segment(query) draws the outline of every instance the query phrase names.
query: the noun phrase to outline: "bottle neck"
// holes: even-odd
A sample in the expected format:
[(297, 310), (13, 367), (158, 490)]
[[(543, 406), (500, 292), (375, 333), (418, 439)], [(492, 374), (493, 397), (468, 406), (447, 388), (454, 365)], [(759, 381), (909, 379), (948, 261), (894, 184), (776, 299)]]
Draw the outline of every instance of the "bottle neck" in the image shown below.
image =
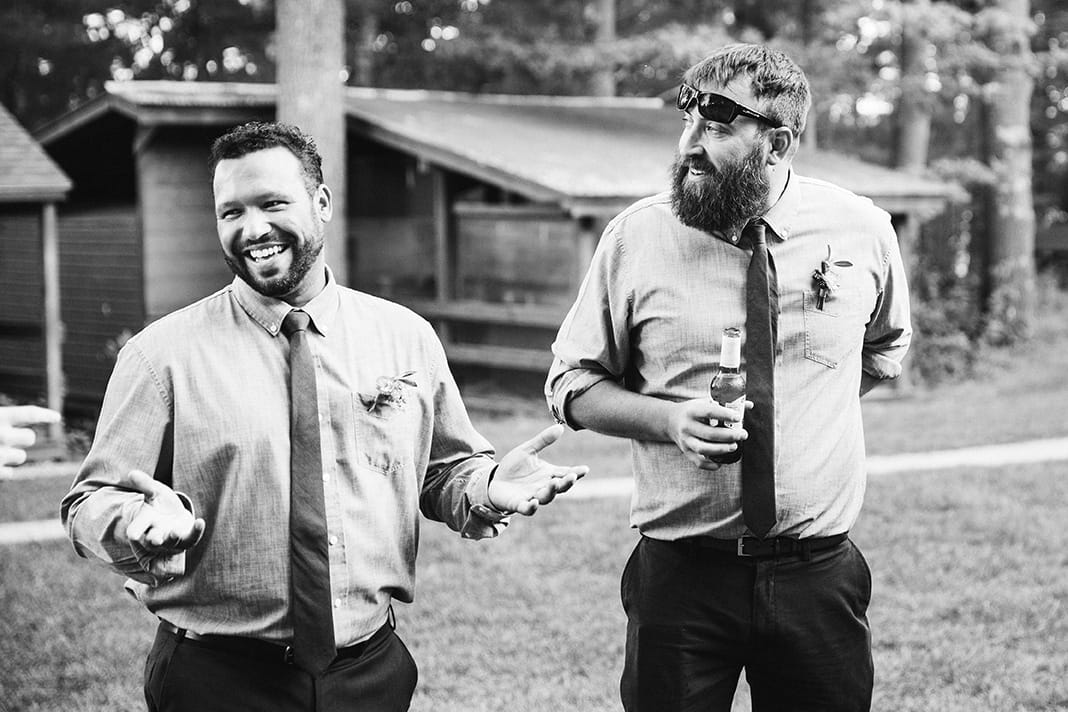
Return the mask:
[(741, 344), (741, 338), (729, 335), (724, 335), (721, 345), (720, 360), (719, 366), (721, 370), (729, 372), (738, 372), (740, 368)]

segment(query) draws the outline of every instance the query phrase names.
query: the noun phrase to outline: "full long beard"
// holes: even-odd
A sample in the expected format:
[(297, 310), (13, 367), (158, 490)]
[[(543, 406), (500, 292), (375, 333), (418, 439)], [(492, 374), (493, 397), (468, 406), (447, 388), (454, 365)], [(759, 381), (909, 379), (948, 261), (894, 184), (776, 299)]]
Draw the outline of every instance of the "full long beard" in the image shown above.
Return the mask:
[[(723, 233), (739, 228), (751, 219), (762, 214), (766, 209), (770, 191), (770, 183), (763, 169), (764, 159), (762, 148), (758, 143), (748, 155), (737, 161), (728, 162), (717, 170), (702, 156), (684, 157), (677, 155), (672, 168), (672, 207), (675, 214), (684, 225), (710, 233)], [(706, 172), (701, 181), (687, 180), (690, 164)]]

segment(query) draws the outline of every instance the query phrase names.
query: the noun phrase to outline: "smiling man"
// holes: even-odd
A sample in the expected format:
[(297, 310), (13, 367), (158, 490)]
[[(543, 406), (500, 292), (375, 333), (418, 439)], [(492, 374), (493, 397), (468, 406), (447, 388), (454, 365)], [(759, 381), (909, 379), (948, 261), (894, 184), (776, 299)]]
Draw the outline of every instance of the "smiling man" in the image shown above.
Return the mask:
[[(628, 625), (621, 693), (627, 712), (728, 711), (743, 667), (750, 685), (754, 710), (855, 711), (870, 707), (873, 676), (866, 611), (872, 587), (867, 564), (847, 535), (862, 506), (866, 469), (859, 397), (874, 384), (898, 376), (911, 333), (904, 272), (890, 216), (867, 200), (830, 184), (800, 176), (790, 168), (811, 102), (808, 82), (798, 65), (780, 52), (752, 44), (723, 47), (685, 72), (677, 99), (682, 125), (670, 191), (640, 201), (616, 217), (605, 229), (582, 288), (553, 345), (555, 359), (545, 386), (548, 403), (560, 423), (632, 439), (635, 486), (630, 522), (642, 535), (623, 573), (622, 594)], [(744, 328), (743, 360), (750, 404), (742, 415), (709, 399), (721, 333), (731, 327)]]
[(419, 513), (447, 524), (468, 539), (495, 536), (511, 513), (532, 514), (586, 473), (586, 467), (555, 467), (537, 457), (564, 429), (554, 424), (495, 463), (492, 448), (471, 426), (439, 342), (427, 321), (398, 305), (339, 286), (325, 263), (323, 245), (333, 206), (313, 141), (292, 126), (258, 122), (238, 127), (214, 142), (211, 161), (218, 234), (226, 262), (237, 277), (227, 288), (151, 324), (123, 346), (108, 386), (92, 447), (61, 509), (74, 549), (127, 577), (127, 589), (161, 620), (145, 669), (144, 688), (149, 710), (406, 711), (416, 683), (415, 663), (394, 631), (391, 600), (412, 601)]

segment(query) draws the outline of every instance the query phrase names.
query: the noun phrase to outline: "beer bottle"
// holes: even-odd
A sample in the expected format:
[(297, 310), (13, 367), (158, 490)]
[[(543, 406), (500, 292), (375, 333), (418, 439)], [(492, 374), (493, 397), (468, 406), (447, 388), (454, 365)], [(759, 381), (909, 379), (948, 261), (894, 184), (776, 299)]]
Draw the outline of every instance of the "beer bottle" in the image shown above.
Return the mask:
[[(712, 400), (723, 406), (736, 410), (740, 416), (744, 416), (746, 386), (744, 374), (740, 371), (741, 339), (741, 330), (736, 327), (730, 327), (723, 330), (718, 369), (710, 382), (710, 393)], [(737, 462), (741, 455), (741, 442), (736, 450), (728, 453), (710, 458), (712, 461), (723, 464)], [(742, 428), (742, 420), (726, 421), (712, 420), (711, 425), (732, 428)]]

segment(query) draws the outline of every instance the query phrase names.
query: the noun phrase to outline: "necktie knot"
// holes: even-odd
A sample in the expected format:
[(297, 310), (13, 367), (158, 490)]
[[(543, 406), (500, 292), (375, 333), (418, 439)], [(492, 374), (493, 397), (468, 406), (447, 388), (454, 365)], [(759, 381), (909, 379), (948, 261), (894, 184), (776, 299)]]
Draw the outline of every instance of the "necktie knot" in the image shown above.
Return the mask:
[(754, 248), (758, 246), (766, 245), (765, 223), (762, 220), (758, 219), (747, 224), (743, 231), (743, 237), (747, 240), (749, 245)]
[(306, 331), (310, 323), (310, 316), (304, 311), (294, 309), (289, 312), (283, 320), (281, 327), (282, 332), (287, 338), (300, 331)]

